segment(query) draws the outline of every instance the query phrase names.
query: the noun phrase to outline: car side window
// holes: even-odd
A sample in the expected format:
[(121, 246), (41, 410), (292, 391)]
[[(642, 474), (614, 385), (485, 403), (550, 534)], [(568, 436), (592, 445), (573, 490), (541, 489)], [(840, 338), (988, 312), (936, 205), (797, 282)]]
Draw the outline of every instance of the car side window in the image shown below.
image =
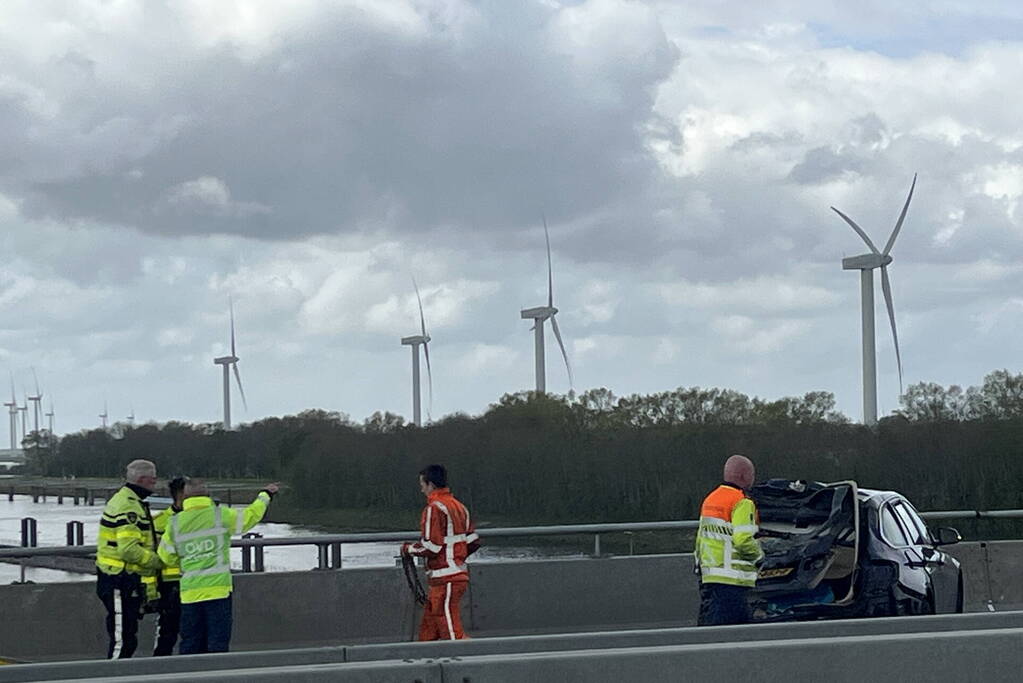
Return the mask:
[(886, 505), (880, 509), (880, 518), (881, 534), (884, 540), (894, 547), (901, 547), (910, 544), (890, 505)]
[(924, 524), (912, 510), (902, 501), (894, 504), (893, 507), (899, 519), (902, 523), (907, 533), (910, 543), (914, 545), (930, 545), (929, 534)]

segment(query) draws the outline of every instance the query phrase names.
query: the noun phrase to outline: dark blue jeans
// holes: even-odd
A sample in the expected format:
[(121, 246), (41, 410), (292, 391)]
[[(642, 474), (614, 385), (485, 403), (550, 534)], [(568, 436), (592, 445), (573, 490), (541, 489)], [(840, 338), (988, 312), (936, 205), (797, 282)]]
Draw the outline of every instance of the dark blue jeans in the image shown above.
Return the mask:
[(701, 602), (698, 620), (699, 626), (739, 624), (745, 624), (750, 622), (751, 616), (748, 600), (749, 588), (716, 583), (702, 583), (700, 587)]
[(183, 655), (228, 651), (232, 627), (232, 607), (231, 596), (223, 599), (181, 604), (181, 613), (179, 653)]

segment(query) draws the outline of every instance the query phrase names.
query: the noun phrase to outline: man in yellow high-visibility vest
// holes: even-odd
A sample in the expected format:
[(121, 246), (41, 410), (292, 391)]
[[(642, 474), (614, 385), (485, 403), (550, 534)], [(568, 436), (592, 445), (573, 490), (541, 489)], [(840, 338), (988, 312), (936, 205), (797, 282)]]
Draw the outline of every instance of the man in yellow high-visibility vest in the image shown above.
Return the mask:
[(744, 624), (750, 621), (748, 594), (757, 581), (757, 566), (764, 556), (756, 537), (759, 522), (755, 504), (745, 493), (755, 482), (755, 469), (753, 463), (743, 455), (732, 455), (725, 463), (722, 484), (708, 495), (702, 505), (694, 555), (701, 582), (700, 590), (701, 600), (698, 625)]
[(181, 630), (180, 655), (228, 651), (232, 626), (231, 594), (233, 589), (230, 562), (230, 539), (249, 530), (262, 519), (272, 498), (278, 491), (278, 484), (269, 484), (243, 511), (213, 502), (203, 481), (192, 478), (185, 484), (183, 510), (172, 517), (158, 548), (159, 555), (167, 565), (180, 567)]
[(137, 632), (142, 606), (148, 601), (156, 598), (156, 574), (163, 565), (156, 553), (156, 543), (152, 517), (145, 499), (155, 490), (157, 481), (156, 468), (152, 461), (138, 459), (129, 463), (126, 469), (126, 482), (106, 503), (99, 523), (96, 558), (97, 576), (97, 594), (106, 609), (106, 628), (108, 636), (107, 659), (130, 658), (138, 646)]

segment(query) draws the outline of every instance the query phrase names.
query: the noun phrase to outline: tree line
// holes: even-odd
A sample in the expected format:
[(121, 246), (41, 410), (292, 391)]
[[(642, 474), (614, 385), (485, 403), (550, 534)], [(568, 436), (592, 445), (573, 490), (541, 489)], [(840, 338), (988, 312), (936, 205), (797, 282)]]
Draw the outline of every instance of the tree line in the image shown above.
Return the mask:
[(732, 390), (685, 388), (644, 396), (617, 397), (604, 388), (566, 397), (532, 392), (505, 395), (480, 416), (453, 414), (423, 428), (407, 425), (401, 416), (379, 412), (358, 424), (343, 414), (314, 410), (281, 418), (268, 418), (225, 432), (219, 425), (173, 422), (92, 430), (27, 444), (32, 469), (46, 475), (118, 477), (129, 460), (143, 457), (157, 461), (162, 477), (179, 474), (223, 478), (281, 479), (290, 485), (289, 503), (305, 509), (348, 508), (415, 510), (421, 503), (415, 475), (424, 465), (438, 461), (449, 468), (453, 488), (481, 520), (491, 515), (528, 522), (618, 521), (693, 518), (705, 493), (718, 483), (723, 459), (736, 451), (753, 457), (759, 476), (823, 480), (855, 479), (862, 486), (900, 490), (922, 509), (1023, 507), (1023, 376), (1000, 371), (989, 374), (982, 386), (965, 389), (922, 383), (907, 388), (900, 410), (871, 429), (855, 424), (835, 409), (834, 395), (821, 391), (767, 402)]

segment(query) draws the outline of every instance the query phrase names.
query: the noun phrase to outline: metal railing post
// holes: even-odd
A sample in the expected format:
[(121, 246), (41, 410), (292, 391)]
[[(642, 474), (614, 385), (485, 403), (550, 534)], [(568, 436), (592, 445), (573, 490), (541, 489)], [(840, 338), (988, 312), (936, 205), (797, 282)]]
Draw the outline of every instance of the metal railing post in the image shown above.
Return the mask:
[(317, 543), (318, 555), (318, 564), (317, 569), (324, 570), (329, 568), (328, 559), (328, 543)]
[(341, 569), (342, 557), (342, 548), (341, 543), (330, 543), (331, 559), (331, 567), (335, 569)]
[(68, 546), (77, 546), (84, 545), (84, 525), (81, 521), (73, 520), (66, 523), (66, 537)]
[(21, 547), (31, 547), (33, 548), (38, 546), (37, 527), (37, 521), (35, 518), (28, 517), (21, 519)]
[(600, 533), (594, 535), (594, 557), (601, 557), (601, 544)]

